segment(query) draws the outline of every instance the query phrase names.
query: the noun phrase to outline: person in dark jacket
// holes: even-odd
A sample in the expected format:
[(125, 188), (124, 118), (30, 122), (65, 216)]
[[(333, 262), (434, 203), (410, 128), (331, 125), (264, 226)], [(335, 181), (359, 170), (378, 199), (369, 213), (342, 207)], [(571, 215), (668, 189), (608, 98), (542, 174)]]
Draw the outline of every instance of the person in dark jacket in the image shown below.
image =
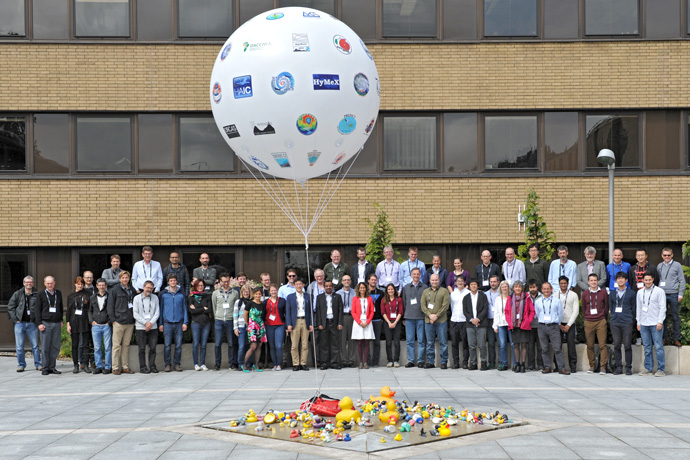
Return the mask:
[(628, 275), (625, 272), (621, 271), (616, 274), (617, 288), (611, 292), (609, 299), (610, 317), (609, 323), (613, 340), (614, 353), (616, 365), (614, 370), (614, 374), (618, 375), (622, 374), (621, 344), (625, 352), (625, 363), (626, 375), (632, 375), (632, 339), (634, 320), (636, 316), (637, 288), (627, 288)]
[(164, 333), (164, 346), (165, 372), (170, 372), (172, 369), (171, 345), (175, 340), (175, 350), (174, 361), (175, 371), (182, 372), (181, 361), (181, 351), (183, 332), (187, 330), (188, 314), (186, 299), (183, 290), (177, 283), (177, 276), (174, 274), (170, 274), (167, 279), (168, 287), (161, 292), (160, 297), (160, 306), (159, 331)]
[(357, 284), (361, 282), (366, 283), (366, 280), (368, 280), (370, 275), (375, 274), (376, 269), (375, 265), (371, 263), (366, 260), (366, 250), (363, 246), (357, 249), (357, 254), (358, 260), (356, 264), (351, 268), (351, 282)]
[(63, 298), (61, 292), (55, 289), (55, 278), (49, 275), (44, 278), (44, 283), (45, 289), (37, 294), (35, 309), (35, 314), (32, 312), (33, 319), (41, 333), (41, 338), (43, 358), (43, 366), (42, 375), (55, 374), (62, 374), (56, 368), (56, 361), (59, 354), (61, 342), (61, 331), (63, 316)]
[(26, 276), (23, 281), (24, 287), (13, 293), (8, 303), (8, 316), (14, 327), (15, 340), (17, 359), (18, 363), (17, 372), (23, 372), (26, 367), (25, 354), (25, 336), (28, 336), (32, 348), (34, 363), (36, 370), (42, 370), (41, 357), (39, 346), (38, 329), (31, 317), (31, 310), (35, 308), (36, 296), (36, 291), (34, 287), (34, 278), (30, 276)]
[(88, 292), (84, 290), (85, 283), (82, 277), (77, 276), (74, 283), (75, 291), (67, 297), (66, 314), (67, 332), (71, 335), (72, 347), (72, 357), (74, 365), (73, 373), (78, 374), (80, 369), (91, 374), (89, 352), (89, 342), (88, 337), (91, 333), (88, 317), (88, 311), (90, 296)]
[(177, 251), (170, 252), (169, 258), (170, 264), (163, 269), (163, 289), (167, 288), (167, 277), (171, 274), (175, 274), (178, 280), (178, 284), (182, 289), (185, 296), (188, 296), (191, 282), (187, 268), (180, 262), (180, 255)]
[(317, 296), (316, 303), (316, 309), (314, 320), (316, 328), (320, 331), (319, 336), (319, 343), (318, 360), (322, 371), (329, 368), (336, 369), (341, 369), (340, 362), (340, 335), (343, 328), (343, 306), (341, 297), (334, 292), (334, 281), (328, 279), (325, 283), (325, 292)]
[(113, 344), (112, 348), (113, 374), (118, 376), (122, 373), (127, 374), (134, 374), (134, 371), (129, 368), (128, 356), (129, 348), (134, 329), (133, 302), (136, 292), (130, 283), (130, 272), (122, 270), (119, 275), (119, 284), (112, 287), (108, 297), (107, 308), (108, 314), (113, 326), (113, 331), (112, 338)]
[(213, 320), (213, 309), (211, 300), (211, 293), (207, 293), (205, 283), (202, 279), (196, 279), (192, 285), (192, 290), (188, 298), (189, 315), (191, 319), (191, 324), (193, 339), (193, 358), (195, 370), (198, 371), (202, 370), (209, 371), (205, 363), (208, 338)]
[(470, 351), (470, 361), (469, 370), (477, 370), (477, 349), (479, 347), (481, 363), (481, 370), (488, 370), (487, 361), (487, 351), (486, 332), (489, 325), (488, 312), (489, 308), (487, 296), (479, 291), (479, 283), (476, 278), (470, 280), (470, 294), (463, 297), (463, 312), (468, 322), (467, 327), (468, 344)]
[[(90, 299), (88, 311), (88, 315), (91, 326), (91, 331), (94, 344), (94, 360), (96, 364), (96, 368), (93, 373), (96, 374), (110, 374), (112, 371), (112, 329), (107, 309), (107, 301), (108, 297), (107, 284), (105, 278), (101, 278), (96, 282), (97, 292)], [(105, 353), (105, 363), (103, 359), (103, 350)]]

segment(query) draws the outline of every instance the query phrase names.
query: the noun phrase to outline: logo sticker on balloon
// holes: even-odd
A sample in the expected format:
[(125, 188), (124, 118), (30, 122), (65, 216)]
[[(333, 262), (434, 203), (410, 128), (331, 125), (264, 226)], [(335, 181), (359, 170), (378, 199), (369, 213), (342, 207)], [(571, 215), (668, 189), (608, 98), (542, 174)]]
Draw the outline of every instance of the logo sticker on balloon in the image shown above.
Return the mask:
[(316, 130), (317, 126), (317, 118), (310, 114), (302, 114), (297, 120), (297, 128), (300, 133), (304, 135), (309, 135), (313, 134)]
[(312, 151), (307, 153), (308, 159), (310, 166), (313, 166), (320, 156), (321, 154), (322, 153), (316, 150)]
[(231, 139), (235, 138), (240, 137), (240, 135), (237, 128), (235, 124), (231, 124), (231, 125), (224, 126), (223, 128), (228, 138)]
[(337, 156), (333, 162), (334, 165), (336, 165), (340, 163), (344, 159), (346, 155), (344, 151)]
[(268, 20), (275, 20), (280, 19), (284, 17), (284, 14), (282, 13), (274, 13), (269, 15), (265, 18)]
[(262, 135), (271, 135), (276, 133), (275, 129), (270, 122), (265, 122), (261, 123), (255, 123), (253, 129), (253, 133), (255, 136)]
[(346, 135), (351, 133), (355, 130), (356, 126), (356, 122), (355, 115), (351, 114), (346, 114), (340, 121), (338, 125), (338, 130), (341, 134)]
[(366, 96), (369, 91), (369, 82), (367, 76), (362, 73), (358, 73), (354, 78), (354, 87), (356, 92), (361, 96)]
[(222, 97), (221, 87), (219, 83), (217, 82), (216, 82), (213, 87), (213, 99), (215, 103), (219, 103)]
[(243, 47), (244, 45), (243, 52), (251, 51), (249, 52), (257, 51), (261, 51), (270, 46), (271, 46), (271, 42), (263, 42), (255, 43), (243, 42)]
[(335, 74), (313, 74), (313, 86), (314, 90), (340, 90), (340, 80), (339, 75)]
[(315, 12), (311, 12), (303, 11), (303, 17), (308, 18), (320, 18), (320, 15)]
[(372, 61), (374, 60), (373, 57), (367, 47), (364, 42), (360, 39), (360, 43), (362, 47), (367, 55)]
[(273, 90), (276, 94), (281, 95), (285, 94), (289, 91), (293, 91), (295, 82), (293, 76), (288, 72), (282, 72), (276, 77), (272, 77), (271, 85)]
[(348, 40), (344, 37), (340, 35), (335, 35), (333, 38), (334, 46), (342, 53), (347, 55), (351, 54), (352, 50), (351, 46)]
[(231, 50), (233, 44), (229, 43), (223, 48), (220, 58), (223, 62)]
[(267, 170), (269, 169), (268, 165), (267, 165), (262, 161), (258, 158), (252, 155), (250, 155), (250, 158), (254, 164), (258, 167), (262, 169)]
[(290, 168), (291, 166), (289, 162), (289, 160), (286, 153), (284, 152), (277, 152), (271, 154), (275, 160), (281, 168)]
[(373, 128), (375, 123), (375, 119), (372, 119), (365, 129), (365, 135), (369, 135)]
[(236, 99), (252, 97), (253, 94), (251, 76), (247, 75), (245, 76), (241, 76), (233, 78), (233, 84), (234, 98)]
[(293, 33), (292, 36), (293, 48), (293, 52), (310, 52), (310, 47), (309, 43), (308, 34), (304, 33)]

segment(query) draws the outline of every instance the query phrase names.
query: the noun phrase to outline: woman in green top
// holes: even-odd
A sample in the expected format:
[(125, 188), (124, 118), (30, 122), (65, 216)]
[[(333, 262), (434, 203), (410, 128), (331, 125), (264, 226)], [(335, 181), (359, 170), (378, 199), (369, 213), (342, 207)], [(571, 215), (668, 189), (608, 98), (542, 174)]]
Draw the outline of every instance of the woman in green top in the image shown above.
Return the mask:
[(254, 363), (252, 366), (258, 373), (263, 371), (256, 366), (259, 361), (261, 348), (258, 344), (267, 342), (266, 330), (264, 325), (265, 307), (261, 300), (262, 292), (259, 288), (252, 292), (253, 299), (245, 310), (244, 317), (247, 329), (247, 334), (250, 346), (245, 355), (243, 370), (245, 372), (250, 372), (248, 367), (250, 358), (254, 355)]

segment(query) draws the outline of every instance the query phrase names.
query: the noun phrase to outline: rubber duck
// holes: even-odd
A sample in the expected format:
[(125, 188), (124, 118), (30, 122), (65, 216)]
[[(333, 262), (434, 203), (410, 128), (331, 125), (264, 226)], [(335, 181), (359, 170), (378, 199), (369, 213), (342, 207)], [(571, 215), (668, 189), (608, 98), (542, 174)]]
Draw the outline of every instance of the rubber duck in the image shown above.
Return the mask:
[(383, 402), (394, 401), (393, 398), (394, 397), (396, 392), (391, 390), (390, 386), (385, 386), (381, 388), (380, 395), (380, 396), (373, 397), (375, 396), (370, 396), (369, 400), (373, 402), (374, 401), (381, 401)]
[(353, 403), (350, 397), (345, 397), (340, 400), (339, 404), (338, 404), (341, 410), (336, 416), (336, 420), (345, 422), (350, 421), (356, 421), (360, 420), (361, 416), (359, 411), (353, 409)]
[(421, 428), (420, 432), (420, 436), (423, 437), (427, 437), (427, 433), (425, 432), (424, 428)]
[(395, 403), (392, 401), (388, 401), (386, 408), (388, 409), (386, 412), (382, 411), (379, 415), (379, 420), (384, 423), (391, 423), (391, 419), (394, 420), (394, 425), (398, 421), (400, 417), (399, 413), (395, 409)]
[(428, 432), (433, 436), (439, 436), (439, 432), (435, 429), (433, 429)]
[(414, 414), (412, 418), (415, 422), (415, 423), (419, 424), (423, 423), (424, 419), (422, 415), (420, 414)]
[(400, 433), (398, 433), (394, 438), (395, 441), (402, 441), (402, 437)]
[(240, 426), (244, 426), (246, 424), (247, 420), (247, 418), (245, 417), (240, 417), (238, 421), (238, 425)]
[(409, 423), (405, 422), (401, 424), (400, 431), (403, 432), (407, 432), (411, 431), (411, 426)]
[(347, 442), (351, 441), (351, 438), (349, 434), (346, 434), (343, 440), (343, 441)]
[(295, 428), (297, 426), (298, 422), (297, 420), (291, 420), (289, 424), (290, 427)]
[[(312, 419), (311, 424), (313, 428), (319, 429), (325, 427), (326, 423), (324, 419), (317, 415)], [(307, 423), (309, 422), (305, 422), (305, 424)]]
[(440, 436), (449, 436), (451, 433), (451, 431), (447, 423), (445, 422), (443, 422), (438, 429), (438, 432)]
[(430, 414), (427, 410), (423, 410), (422, 412), (422, 416), (424, 419), (428, 419), (430, 418)]
[(300, 436), (300, 434), (298, 430), (297, 429), (293, 429), (290, 433), (290, 438), (296, 438)]
[(415, 421), (412, 419), (411, 419), (406, 423), (409, 423), (410, 426), (414, 426), (415, 425)]
[(258, 421), (257, 417), (255, 413), (251, 408), (248, 413), (245, 414), (247, 423), (253, 423)]
[(450, 427), (451, 426), (457, 425), (457, 419), (454, 419), (450, 418), (452, 419), (447, 419), (446, 421)]
[(380, 440), (381, 443), (385, 443), (386, 441), (384, 437), (381, 437)]
[(257, 426), (255, 427), (255, 431), (260, 432), (260, 431), (264, 431), (264, 427), (265, 429), (263, 422), (259, 422)]

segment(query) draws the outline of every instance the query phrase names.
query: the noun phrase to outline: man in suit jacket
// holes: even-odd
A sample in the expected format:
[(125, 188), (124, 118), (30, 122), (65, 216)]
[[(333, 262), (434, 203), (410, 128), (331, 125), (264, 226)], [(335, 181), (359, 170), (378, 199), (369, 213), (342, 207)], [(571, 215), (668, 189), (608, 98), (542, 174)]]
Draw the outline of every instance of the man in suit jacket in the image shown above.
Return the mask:
[(481, 361), (481, 371), (488, 370), (487, 361), (487, 353), (486, 332), (489, 324), (488, 313), (489, 308), (487, 296), (483, 292), (479, 292), (479, 286), (477, 278), (470, 279), (470, 294), (465, 296), (463, 300), (463, 311), (464, 315), (467, 320), (467, 328), (468, 343), (470, 351), (470, 361), (469, 370), (477, 370), (477, 348), (479, 348)]
[(291, 350), (293, 365), (293, 371), (304, 370), (308, 371), (307, 363), (308, 349), (308, 341), (309, 333), (313, 331), (312, 320), (312, 311), (309, 296), (304, 293), (304, 279), (298, 278), (295, 282), (295, 286), (296, 292), (288, 295), (286, 301), (286, 315), (287, 333), (291, 335)]
[(366, 251), (364, 247), (359, 247), (357, 251), (358, 262), (351, 268), (351, 280), (353, 285), (355, 286), (361, 282), (366, 283), (370, 276), (370, 275), (375, 273), (376, 267), (371, 263), (366, 260)]
[(606, 266), (603, 261), (595, 260), (596, 251), (591, 245), (585, 248), (584, 253), (586, 260), (578, 265), (577, 279), (578, 281), (577, 285), (581, 290), (583, 292), (589, 289), (588, 280), (589, 274), (596, 274), (599, 279), (598, 284), (599, 288), (605, 289), (607, 285), (607, 279)]
[(41, 336), (43, 359), (43, 364), (42, 375), (55, 374), (62, 374), (56, 368), (56, 360), (59, 354), (61, 342), (61, 331), (63, 316), (63, 298), (61, 292), (55, 289), (55, 278), (47, 275), (44, 279), (45, 290), (38, 292), (34, 308), (31, 315), (37, 326)]
[(333, 281), (329, 280), (325, 282), (325, 292), (317, 296), (315, 317), (314, 318), (315, 325), (319, 332), (319, 339), (318, 360), (321, 370), (327, 370), (329, 367), (333, 369), (340, 369), (340, 354), (339, 350), (341, 338), (340, 336), (343, 328), (343, 309), (342, 298), (338, 295), (334, 293), (334, 288)]

